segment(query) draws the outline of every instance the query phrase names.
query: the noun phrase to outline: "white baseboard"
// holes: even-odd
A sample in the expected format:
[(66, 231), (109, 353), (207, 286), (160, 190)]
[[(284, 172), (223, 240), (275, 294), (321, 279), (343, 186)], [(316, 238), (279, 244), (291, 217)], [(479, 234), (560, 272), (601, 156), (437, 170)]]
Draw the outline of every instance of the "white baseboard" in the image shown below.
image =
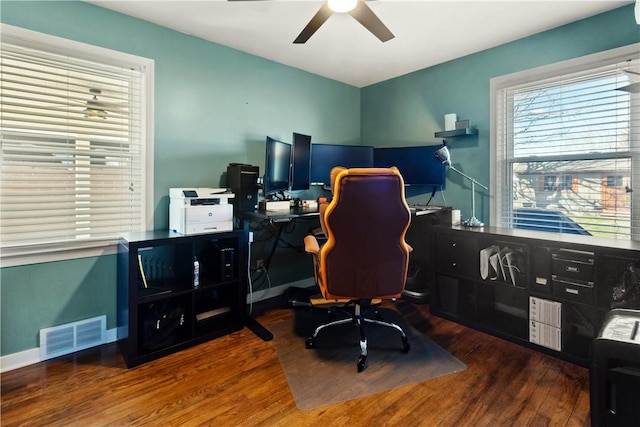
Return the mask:
[[(40, 347), (30, 349), (0, 357), (0, 373), (6, 372), (23, 367), (41, 362), (42, 360), (40, 356)], [(117, 328), (106, 330), (106, 342), (109, 343), (117, 341)]]
[(35, 348), (4, 356), (0, 358), (0, 372), (3, 373), (8, 371), (26, 366), (40, 362), (40, 347)]

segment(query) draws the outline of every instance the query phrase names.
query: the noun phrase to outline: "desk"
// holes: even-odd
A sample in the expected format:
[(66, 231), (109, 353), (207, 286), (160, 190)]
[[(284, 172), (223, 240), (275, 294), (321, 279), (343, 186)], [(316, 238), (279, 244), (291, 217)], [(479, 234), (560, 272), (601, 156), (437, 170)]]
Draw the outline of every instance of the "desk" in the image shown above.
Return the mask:
[[(299, 207), (292, 207), (291, 209), (279, 211), (264, 211), (258, 210), (242, 211), (236, 212), (236, 217), (239, 227), (249, 232), (263, 230), (271, 234), (273, 242), (267, 250), (269, 252), (263, 254), (263, 264), (256, 264), (256, 269), (263, 267), (267, 269), (271, 266), (271, 262), (278, 246), (294, 249), (299, 253), (304, 253), (303, 239), (310, 229), (319, 228), (318, 217), (319, 219), (319, 212), (317, 208), (312, 209)], [(301, 220), (308, 221), (315, 221), (314, 225), (306, 227), (303, 231), (304, 235), (296, 235), (293, 243), (286, 240), (282, 236), (288, 226), (295, 227), (296, 222)], [(253, 229), (250, 224), (254, 224)]]
[[(430, 289), (435, 279), (433, 266), (434, 250), (432, 226), (451, 225), (451, 207), (419, 206), (411, 205), (411, 224), (406, 235), (406, 242), (414, 248), (410, 255), (410, 261), (407, 282), (403, 294), (403, 298), (418, 303), (425, 303), (429, 301)], [(257, 210), (236, 212), (236, 218), (241, 221), (241, 227), (250, 232), (249, 223), (261, 223), (265, 229), (272, 227), (274, 242), (268, 255), (265, 259), (265, 268), (269, 267), (273, 255), (279, 243), (283, 243), (291, 248), (292, 243), (285, 241), (282, 237), (283, 230), (286, 226), (297, 219), (310, 219), (320, 218), (318, 209), (298, 208), (292, 208), (287, 211), (261, 211)]]
[(319, 210), (315, 208), (293, 207), (288, 210), (274, 211), (263, 211), (259, 210), (245, 211), (240, 211), (236, 213), (236, 217), (242, 221), (243, 221), (242, 226), (244, 228), (244, 221), (261, 221), (268, 220), (274, 222), (287, 222), (298, 218), (311, 217), (319, 217)]

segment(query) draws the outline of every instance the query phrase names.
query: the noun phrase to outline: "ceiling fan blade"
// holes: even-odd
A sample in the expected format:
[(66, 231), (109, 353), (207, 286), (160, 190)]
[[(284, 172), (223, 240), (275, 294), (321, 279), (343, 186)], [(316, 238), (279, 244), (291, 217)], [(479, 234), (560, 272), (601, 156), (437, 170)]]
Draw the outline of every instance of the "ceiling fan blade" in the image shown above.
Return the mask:
[(631, 93), (640, 93), (640, 82), (636, 82), (638, 83), (632, 83), (626, 86), (615, 89), (618, 90), (623, 91)]
[(383, 42), (393, 39), (395, 37), (390, 31), (367, 5), (363, 1), (359, 0), (356, 7), (349, 13), (368, 30)]
[(325, 3), (313, 17), (302, 31), (294, 41), (293, 44), (302, 44), (306, 42), (320, 27), (333, 13)]

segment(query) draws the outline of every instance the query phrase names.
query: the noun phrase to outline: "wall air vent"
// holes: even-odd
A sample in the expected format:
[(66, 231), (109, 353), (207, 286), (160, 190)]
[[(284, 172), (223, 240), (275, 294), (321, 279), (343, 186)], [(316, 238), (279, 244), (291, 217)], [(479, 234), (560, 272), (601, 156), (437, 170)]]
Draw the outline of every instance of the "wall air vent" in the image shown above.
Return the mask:
[(71, 353), (106, 343), (106, 315), (100, 316), (58, 326), (42, 329), (40, 331), (40, 359), (45, 360)]

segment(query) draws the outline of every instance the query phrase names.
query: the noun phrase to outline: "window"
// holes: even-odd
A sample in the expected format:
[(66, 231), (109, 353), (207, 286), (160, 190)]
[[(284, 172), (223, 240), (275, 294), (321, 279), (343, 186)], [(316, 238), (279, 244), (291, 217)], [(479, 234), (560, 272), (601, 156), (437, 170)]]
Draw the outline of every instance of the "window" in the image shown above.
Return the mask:
[(545, 223), (544, 229), (622, 239), (640, 239), (638, 224), (639, 211), (632, 189), (640, 180), (638, 143), (640, 126), (640, 73), (639, 44), (498, 78), (491, 80), (492, 110), (491, 148), (492, 152), (492, 194), (496, 195), (491, 207), (492, 224), (504, 227), (536, 229), (533, 221), (527, 224), (526, 217), (535, 217), (535, 224)]
[(620, 175), (608, 175), (606, 178), (606, 186), (611, 187), (622, 187), (623, 177)]
[(152, 186), (147, 183), (152, 159), (150, 124), (153, 62), (149, 60), (3, 25), (0, 49), (0, 126), (1, 154), (0, 231), (3, 266), (94, 255), (113, 247), (119, 233), (148, 228), (148, 205), (152, 199)]
[(557, 179), (555, 175), (546, 175), (548, 176), (544, 176), (544, 191), (549, 192), (555, 192), (557, 189), (556, 183), (556, 179)]
[(562, 175), (560, 178), (559, 190), (564, 190), (575, 191), (573, 185), (573, 177), (570, 175)]

